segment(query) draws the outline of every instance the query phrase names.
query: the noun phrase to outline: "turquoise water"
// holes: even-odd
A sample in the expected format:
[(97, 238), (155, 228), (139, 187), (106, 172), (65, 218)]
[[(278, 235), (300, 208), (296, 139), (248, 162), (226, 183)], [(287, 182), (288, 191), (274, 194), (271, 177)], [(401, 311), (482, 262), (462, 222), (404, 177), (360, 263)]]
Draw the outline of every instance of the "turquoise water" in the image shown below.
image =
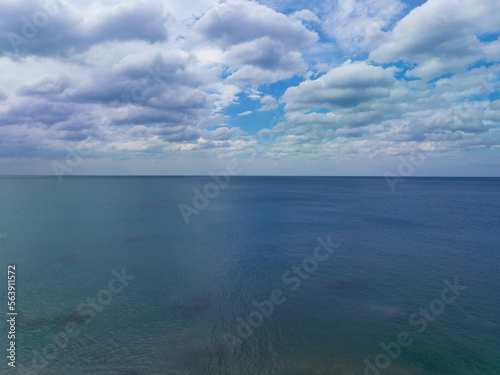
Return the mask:
[[(500, 179), (446, 179), (412, 178), (398, 184), (393, 194), (384, 178), (232, 177), (228, 185), (206, 203), (202, 199), (187, 225), (179, 209), (180, 204), (193, 206), (194, 188), (203, 191), (210, 177), (77, 177), (65, 178), (0, 178), (0, 264), (4, 286), (0, 288), (0, 313), (7, 315), (7, 264), (16, 264), (17, 317), (16, 332), (16, 370), (7, 367), (5, 355), (0, 362), (0, 374), (292, 374), (409, 374), (500, 374)], [(0, 346), (5, 354), (8, 347), (6, 318), (1, 320)], [(466, 286), (453, 292), (444, 282)], [(391, 346), (393, 358), (382, 349), (381, 343)], [(114, 282), (124, 269), (128, 279)]]

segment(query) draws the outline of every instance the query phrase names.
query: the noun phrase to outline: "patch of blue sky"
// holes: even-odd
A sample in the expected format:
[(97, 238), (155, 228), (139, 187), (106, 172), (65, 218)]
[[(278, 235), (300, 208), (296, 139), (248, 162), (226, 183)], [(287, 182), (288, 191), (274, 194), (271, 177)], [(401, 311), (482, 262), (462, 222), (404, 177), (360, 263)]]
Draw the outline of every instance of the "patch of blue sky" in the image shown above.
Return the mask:
[(304, 77), (294, 76), (292, 78), (274, 83), (265, 85), (258, 88), (266, 95), (270, 95), (274, 97), (278, 100), (285, 92), (288, 88), (292, 87), (297, 86), (304, 81)]
[(480, 59), (467, 67), (468, 70), (471, 70), (479, 68), (484, 67), (488, 68), (494, 65), (495, 65), (495, 63), (487, 61), (486, 59)]
[(239, 127), (244, 131), (252, 135), (257, 133), (261, 129), (269, 127), (274, 116), (272, 112), (264, 111), (258, 111), (262, 106), (259, 100), (255, 100), (248, 97), (244, 92), (238, 95), (239, 98), (238, 103), (232, 105), (225, 108), (223, 112), (224, 115), (229, 116), (228, 124), (231, 126), (235, 126)]
[(452, 73), (447, 73), (439, 76), (428, 81), (429, 84), (431, 84), (443, 79), (445, 79), (453, 77), (455, 75)]
[(275, 116), (273, 113), (265, 112), (252, 112), (254, 113), (245, 116), (241, 116), (237, 118), (233, 118), (229, 121), (232, 126), (238, 126), (244, 131), (251, 135), (257, 134), (260, 130), (265, 129), (272, 129), (276, 125)]
[(233, 73), (229, 68), (230, 67), (224, 66), (226, 67), (222, 67), (221, 72), (221, 78), (226, 79)]
[(426, 2), (428, 0), (404, 0), (403, 3), (405, 3), (408, 7), (410, 10), (416, 7), (420, 6)]
[[(265, 128), (271, 128), (279, 122), (279, 119), (284, 120), (284, 113), (285, 115), (284, 105), (278, 103), (278, 108), (265, 111), (261, 111), (262, 105), (259, 98), (255, 97), (253, 92), (243, 91), (237, 95), (237, 102), (223, 109), (223, 115), (229, 118), (228, 125), (240, 127), (244, 131), (252, 135)], [(274, 83), (259, 86), (257, 91), (261, 93), (261, 98), (267, 95), (274, 97), (277, 102), (289, 87), (297, 86), (304, 81), (304, 77), (294, 76), (292, 78)]]
[(500, 99), (500, 91), (493, 91), (495, 92), (491, 92), (488, 96), (488, 99), (491, 101), (495, 101)]
[(479, 35), (476, 36), (480, 42), (485, 43), (489, 43), (498, 40), (500, 37), (500, 32), (497, 32), (493, 33), (487, 33)]
[(349, 60), (349, 59), (353, 61), (365, 61), (369, 59), (369, 53), (368, 51), (358, 50), (360, 51), (352, 52), (352, 53), (348, 55), (344, 55), (343, 58), (344, 61)]
[(398, 81), (402, 80), (409, 81), (414, 81), (419, 78), (409, 77), (406, 74), (408, 71), (413, 69), (418, 65), (416, 64), (401, 60), (396, 62), (390, 63), (386, 63), (378, 64), (372, 61), (370, 65), (379, 66), (385, 69), (392, 68), (396, 68), (394, 71), (394, 76)]

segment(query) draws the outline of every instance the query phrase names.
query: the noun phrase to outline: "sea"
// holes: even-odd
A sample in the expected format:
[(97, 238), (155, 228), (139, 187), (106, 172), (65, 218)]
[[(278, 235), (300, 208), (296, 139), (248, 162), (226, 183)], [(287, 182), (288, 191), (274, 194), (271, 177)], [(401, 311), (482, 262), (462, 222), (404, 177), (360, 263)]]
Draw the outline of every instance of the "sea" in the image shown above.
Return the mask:
[(0, 374), (39, 375), (161, 375), (469, 375), (500, 374), (500, 178), (403, 178), (394, 183), (382, 177), (251, 177), (222, 175), (218, 176), (104, 177), (0, 177)]

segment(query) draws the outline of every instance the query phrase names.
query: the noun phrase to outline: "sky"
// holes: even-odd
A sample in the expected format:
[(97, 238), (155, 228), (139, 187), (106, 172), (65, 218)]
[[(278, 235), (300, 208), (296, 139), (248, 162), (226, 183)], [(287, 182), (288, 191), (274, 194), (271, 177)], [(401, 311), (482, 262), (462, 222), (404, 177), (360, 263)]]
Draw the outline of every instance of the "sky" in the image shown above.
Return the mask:
[(71, 175), (203, 175), (223, 172), (236, 161), (239, 175), (441, 176), (500, 176), (500, 0), (289, 0), (192, 0), (90, 1), (74, 0), (4, 0), (0, 9), (0, 175), (24, 174)]

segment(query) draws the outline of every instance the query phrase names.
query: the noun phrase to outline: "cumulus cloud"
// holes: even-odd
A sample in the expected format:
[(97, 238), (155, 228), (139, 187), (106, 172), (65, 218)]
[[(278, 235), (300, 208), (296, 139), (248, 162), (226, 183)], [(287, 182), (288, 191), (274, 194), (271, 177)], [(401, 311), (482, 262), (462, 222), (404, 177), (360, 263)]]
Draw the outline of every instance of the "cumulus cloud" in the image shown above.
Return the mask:
[(31, 0), (20, 2), (10, 0), (3, 4), (0, 10), (0, 17), (3, 21), (0, 25), (0, 31), (7, 36), (0, 40), (0, 50), (2, 54), (26, 56), (27, 55), (41, 55), (45, 56), (56, 55), (66, 56), (75, 52), (80, 52), (89, 48), (93, 45), (109, 41), (144, 40), (152, 43), (166, 40), (167, 36), (165, 24), (169, 16), (161, 3), (146, 1), (133, 1), (105, 7), (101, 6), (84, 12), (66, 3), (56, 0), (41, 2)]
[(342, 49), (349, 50), (364, 49), (369, 48), (381, 38), (383, 29), (389, 26), (396, 16), (402, 13), (405, 6), (400, 0), (336, 0), (326, 2), (322, 4), (323, 12), (322, 11), (323, 28), (330, 37), (336, 40), (338, 44)]
[(276, 99), (273, 96), (269, 95), (264, 95), (260, 100), (261, 105), (262, 103), (262, 107), (258, 110), (261, 111), (268, 111), (276, 109), (278, 107), (278, 103)]
[[(143, 157), (155, 160), (175, 157), (218, 158), (240, 156), (260, 142), (259, 155), (263, 160), (328, 160), (343, 162), (394, 156), (422, 148), (439, 152), (471, 152), (499, 147), (500, 105), (496, 95), (500, 89), (500, 48), (498, 19), (499, 5), (497, 0), (430, 0), (412, 10), (400, 0), (281, 1), (277, 0), (194, 0), (190, 2), (147, 0), (85, 2), (56, 0), (18, 2), (7, 0), (0, 10), (0, 67), (0, 165), (6, 160), (64, 159), (68, 149), (92, 143), (92, 159)], [(266, 121), (248, 128), (244, 116), (251, 114)], [(272, 131), (274, 137), (265, 142), (260, 141)]]
[(227, 65), (231, 74), (228, 78), (229, 83), (241, 86), (245, 86), (250, 84), (257, 85), (264, 83), (270, 83), (289, 78), (297, 74), (302, 74), (306, 72), (307, 66), (303, 60), (301, 51), (310, 48), (318, 39), (318, 35), (304, 26), (297, 17), (289, 17), (257, 2), (242, 0), (230, 0), (215, 7), (207, 12), (195, 25), (195, 30), (200, 33), (203, 40), (207, 41), (225, 52), (221, 61)]
[(482, 42), (478, 37), (485, 33), (493, 33), (500, 30), (497, 16), (500, 11), (500, 3), (495, 0), (476, 1), (472, 0), (430, 0), (421, 6), (414, 9), (395, 26), (386, 36), (386, 41), (373, 51), (369, 56), (374, 60), (381, 63), (387, 63), (402, 60), (418, 64), (415, 68), (408, 72), (407, 76), (422, 78), (428, 80), (445, 74), (465, 71), (467, 66), (481, 59), (495, 54), (495, 47)]
[[(22, 58), (22, 65), (17, 62), (19, 57), (2, 57), (4, 67), (13, 74), (0, 76), (0, 86), (11, 88), (2, 98), (0, 108), (0, 127), (10, 132), (12, 137), (5, 137), (0, 143), (4, 150), (17, 150), (22, 154), (38, 152), (40, 156), (53, 157), (56, 150), (66, 150), (68, 142), (83, 142), (102, 125), (120, 135), (120, 127), (148, 126), (158, 131), (146, 133), (154, 145), (153, 149), (164, 148), (169, 143), (197, 143), (202, 138), (209, 142), (228, 141), (243, 134), (238, 128), (220, 128), (226, 123), (213, 114), (231, 102), (230, 97), (238, 92), (228, 85), (218, 89), (219, 71), (217, 67), (205, 67), (194, 54), (166, 41), (161, 44), (153, 44), (148, 40), (137, 40), (135, 35), (125, 33), (122, 40), (100, 42), (99, 38), (88, 48), (71, 50), (71, 57), (61, 59), (56, 52), (52, 57)], [(102, 147), (101, 152), (116, 152), (125, 150), (148, 151), (147, 138), (142, 136), (138, 143), (132, 139), (140, 133), (132, 131), (127, 133), (126, 147), (117, 147), (111, 136), (101, 141), (114, 143), (113, 147)], [(113, 5), (102, 14), (101, 18), (120, 16), (124, 12)], [(184, 130), (172, 133), (162, 131), (182, 125)], [(104, 34), (113, 34), (113, 30), (100, 30)], [(119, 20), (116, 25), (127, 26)], [(198, 122), (204, 130), (196, 129)]]
[(250, 65), (258, 67), (262, 69), (271, 70), (286, 70), (294, 71), (306, 68), (299, 52), (285, 51), (285, 45), (279, 41), (271, 40), (268, 36), (248, 42), (239, 44), (232, 47), (228, 52), (227, 59), (231, 65)]
[(390, 88), (395, 85), (396, 81), (394, 77), (394, 69), (390, 68), (385, 69), (380, 67), (370, 65), (365, 62), (351, 62), (350, 60), (339, 67), (333, 69), (318, 79), (305, 81), (295, 87), (288, 88), (283, 96), (283, 100), (286, 104), (287, 111), (308, 110), (326, 108), (330, 109), (351, 108), (359, 106), (376, 98), (387, 97), (391, 94)]
[(256, 2), (243, 0), (230, 0), (208, 11), (195, 25), (195, 29), (201, 33), (204, 38), (225, 48), (265, 37), (282, 42), (287, 49), (300, 49), (309, 47), (318, 40), (317, 34), (307, 29), (300, 21), (286, 16)]
[(29, 83), (26, 85), (22, 86), (19, 92), (20, 95), (28, 96), (33, 95), (40, 95), (44, 96), (52, 94), (60, 94), (67, 88), (69, 83), (67, 77), (58, 77), (44, 76), (34, 82)]
[[(291, 126), (284, 135), (277, 140), (269, 153), (275, 157), (287, 157), (293, 154), (307, 158), (328, 157), (343, 159), (346, 154), (363, 154), (375, 157), (408, 153), (423, 147), (442, 152), (494, 147), (484, 134), (497, 138), (498, 114), (495, 105), (489, 105), (488, 95), (495, 89), (497, 67), (481, 67), (450, 77), (437, 80), (431, 85), (416, 86), (397, 79), (398, 69), (375, 66), (368, 63), (348, 61), (342, 65), (332, 69), (318, 78), (307, 80), (294, 87), (288, 88), (282, 98), (287, 112), (287, 120)], [(312, 143), (316, 151), (311, 150)]]
[(302, 9), (302, 10), (294, 12), (291, 16), (293, 18), (303, 21), (309, 22), (313, 22), (318, 24), (322, 22), (321, 21), (315, 13), (308, 9)]

